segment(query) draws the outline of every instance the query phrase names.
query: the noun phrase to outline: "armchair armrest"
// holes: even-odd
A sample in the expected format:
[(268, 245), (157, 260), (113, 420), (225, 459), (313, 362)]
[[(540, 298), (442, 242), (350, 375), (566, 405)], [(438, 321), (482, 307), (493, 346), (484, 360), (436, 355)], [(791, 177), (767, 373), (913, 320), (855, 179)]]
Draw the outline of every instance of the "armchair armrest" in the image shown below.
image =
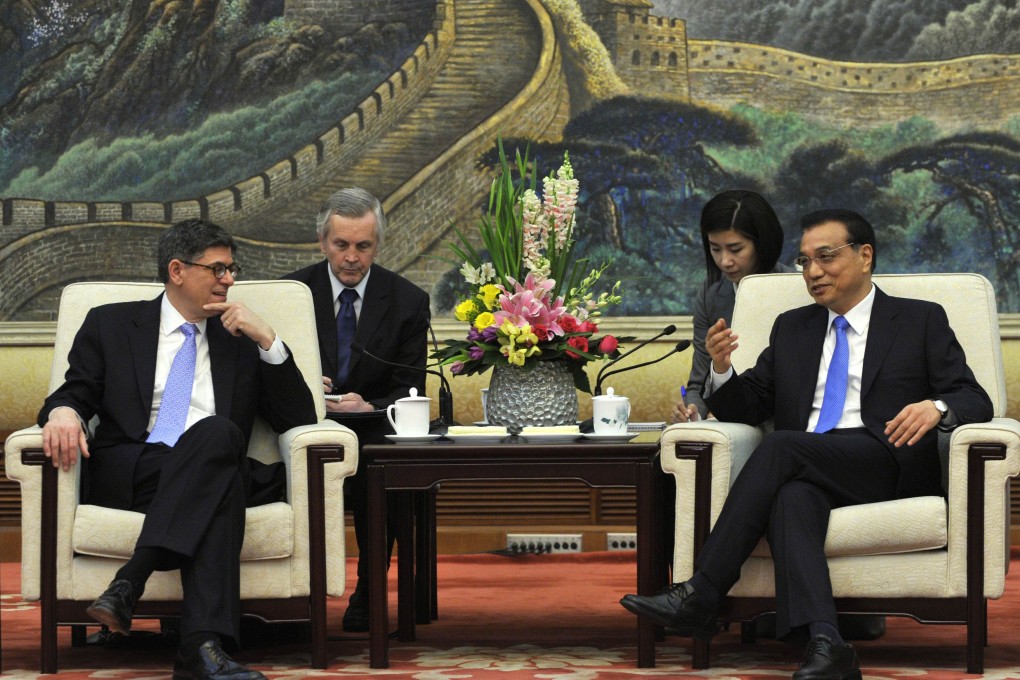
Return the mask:
[[(318, 565), (325, 565), (325, 592), (321, 593), (323, 604), (325, 596), (342, 596), (345, 586), (345, 546), (343, 490), (344, 480), (358, 469), (358, 441), (356, 435), (348, 428), (334, 421), (326, 420), (315, 424), (293, 428), (279, 436), (280, 453), (287, 470), (288, 500), (293, 508), (296, 540), (295, 557), (302, 553), (303, 559), (295, 559), (295, 566), (311, 564), (313, 575)], [(313, 602), (316, 588), (313, 577)]]
[[(999, 598), (1003, 593), (1005, 576), (1009, 561), (1010, 538), (1009, 533), (1009, 479), (1020, 475), (1020, 422), (1007, 418), (996, 418), (989, 422), (965, 425), (954, 430), (950, 437), (948, 473), (948, 547), (950, 558), (950, 587), (961, 592), (983, 592), (986, 598)], [(984, 569), (971, 571), (972, 578), (983, 574), (983, 588), (967, 588), (968, 561), (974, 564), (983, 561)]]
[[(74, 518), (79, 499), (81, 464), (75, 465), (66, 473), (53, 467), (42, 452), (42, 428), (34, 426), (11, 433), (6, 441), (5, 450), (6, 476), (20, 483), (22, 502), (22, 558), (21, 571), (22, 595), (27, 601), (40, 599), (43, 579), (41, 574), (42, 564), (55, 565), (57, 575), (70, 573), (70, 563), (73, 556), (71, 541)], [(43, 551), (56, 551), (43, 559)]]
[(665, 473), (672, 474), (676, 482), (673, 575), (673, 581), (686, 580), (693, 572), (695, 552), (703, 543), (719, 514), (732, 482), (763, 436), (763, 429), (742, 424), (709, 420), (672, 425), (665, 430), (661, 439), (660, 462)]

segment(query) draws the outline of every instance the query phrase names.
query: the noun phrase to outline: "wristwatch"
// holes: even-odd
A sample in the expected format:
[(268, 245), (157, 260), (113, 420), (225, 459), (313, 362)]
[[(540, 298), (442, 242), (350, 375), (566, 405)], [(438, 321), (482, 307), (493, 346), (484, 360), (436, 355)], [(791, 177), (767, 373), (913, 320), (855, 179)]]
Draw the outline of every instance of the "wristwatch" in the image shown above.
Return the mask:
[(949, 411), (948, 407), (944, 401), (940, 399), (933, 399), (931, 400), (940, 414), (940, 422), (944, 421)]

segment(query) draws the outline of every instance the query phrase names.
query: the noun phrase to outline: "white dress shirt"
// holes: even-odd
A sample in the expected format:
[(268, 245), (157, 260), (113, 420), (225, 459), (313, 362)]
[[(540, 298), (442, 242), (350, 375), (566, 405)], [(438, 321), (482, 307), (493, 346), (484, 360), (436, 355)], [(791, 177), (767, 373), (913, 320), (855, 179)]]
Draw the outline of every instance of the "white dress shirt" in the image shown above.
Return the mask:
[[(864, 358), (871, 315), (876, 290), (873, 284), (868, 295), (844, 315), (849, 325), (846, 331), (849, 350), (849, 364), (847, 389), (842, 416), (833, 429), (856, 428), (863, 428), (864, 424), (861, 415), (861, 390)], [(836, 346), (836, 333), (833, 322), (839, 315), (829, 309), (827, 331), (823, 348), (807, 431), (814, 431), (819, 418), (824, 395), (828, 369)]]
[[(185, 337), (179, 328), (186, 320), (164, 294), (162, 299), (160, 315), (160, 327), (158, 340), (153, 398), (147, 431), (152, 432), (173, 359), (183, 344)], [(195, 336), (196, 344), (196, 360), (194, 380), (185, 429), (189, 428), (200, 419), (216, 414), (216, 410), (206, 329), (207, 318), (193, 323), (198, 330)], [(282, 364), (289, 355), (278, 334), (269, 350), (259, 349), (261, 359), (271, 364)]]
[[(861, 391), (864, 355), (866, 347), (871, 314), (877, 288), (873, 285), (864, 299), (844, 315), (849, 325), (846, 332), (849, 350), (848, 386), (842, 415), (834, 429), (865, 427), (861, 415)], [(836, 344), (836, 335), (832, 322), (839, 315), (829, 309), (828, 316), (828, 328), (824, 342), (808, 424), (807, 431), (813, 431), (818, 421), (823, 400), (828, 369)], [(732, 366), (724, 373), (715, 373), (714, 366), (710, 373), (713, 390), (717, 389), (733, 376), (734, 372)]]
[[(331, 266), (327, 263), (327, 269), (332, 290), (334, 313), (334, 317), (338, 316), (340, 306), (339, 297), (341, 292), (346, 288), (350, 288), (341, 282), (334, 274)], [(356, 316), (359, 320), (368, 280), (371, 272), (371, 267), (361, 280), (353, 289), (358, 293), (358, 298), (353, 302)]]

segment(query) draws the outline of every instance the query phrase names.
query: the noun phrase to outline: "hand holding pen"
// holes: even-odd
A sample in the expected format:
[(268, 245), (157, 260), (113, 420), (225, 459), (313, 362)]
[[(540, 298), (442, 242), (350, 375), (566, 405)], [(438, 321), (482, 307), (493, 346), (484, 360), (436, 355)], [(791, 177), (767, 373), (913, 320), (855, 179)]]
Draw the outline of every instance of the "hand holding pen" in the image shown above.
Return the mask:
[(674, 406), (672, 414), (673, 422), (678, 423), (691, 422), (700, 420), (700, 416), (696, 405), (688, 405), (686, 401), (686, 386), (680, 386), (680, 401)]

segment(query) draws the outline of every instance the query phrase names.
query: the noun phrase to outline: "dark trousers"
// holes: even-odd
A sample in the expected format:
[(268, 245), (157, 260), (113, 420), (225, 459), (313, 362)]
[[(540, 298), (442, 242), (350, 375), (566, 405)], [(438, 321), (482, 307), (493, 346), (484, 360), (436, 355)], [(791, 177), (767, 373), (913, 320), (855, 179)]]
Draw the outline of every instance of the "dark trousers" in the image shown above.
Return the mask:
[(220, 416), (211, 416), (200, 421), (187, 430), (173, 448), (160, 444), (147, 445), (136, 465), (134, 510), (144, 512), (146, 516), (136, 547), (159, 547), (175, 555), (159, 566), (159, 570), (180, 569), (183, 592), (181, 637), (200, 631), (216, 633), (235, 643), (239, 640), (240, 612), (240, 553), (244, 535), (246, 501), (250, 482), (243, 433), (230, 420)]
[(767, 435), (745, 464), (729, 492), (718, 519), (696, 560), (696, 568), (724, 595), (739, 579), (741, 567), (763, 535), (767, 537), (775, 567), (777, 611), (776, 634), (782, 638), (794, 629), (816, 621), (838, 625), (824, 547), (830, 511), (839, 507), (894, 499), (899, 467), (888, 448), (864, 428), (819, 434), (795, 431), (778, 431)]

